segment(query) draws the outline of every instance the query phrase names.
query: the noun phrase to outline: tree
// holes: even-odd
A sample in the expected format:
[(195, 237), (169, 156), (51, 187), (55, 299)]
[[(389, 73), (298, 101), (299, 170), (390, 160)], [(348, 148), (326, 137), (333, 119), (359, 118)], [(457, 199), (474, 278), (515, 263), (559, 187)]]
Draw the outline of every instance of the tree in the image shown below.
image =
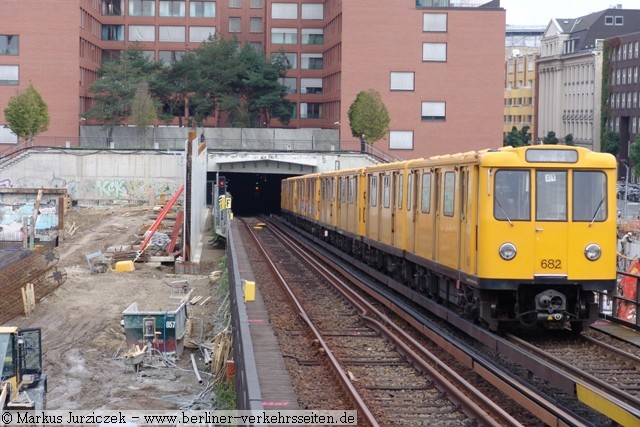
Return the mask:
[(389, 128), (390, 119), (388, 111), (379, 93), (373, 89), (359, 92), (354, 101), (350, 106), (348, 114), (352, 136), (364, 138), (368, 144), (372, 144), (376, 141), (385, 137)]
[(608, 130), (602, 133), (601, 142), (601, 152), (609, 153), (615, 156), (619, 153), (620, 147), (620, 135), (614, 131)]
[(545, 137), (543, 139), (543, 144), (551, 144), (553, 145), (558, 144), (559, 141), (557, 137), (556, 138), (556, 133), (553, 131), (549, 131)]
[(513, 126), (511, 130), (505, 137), (503, 143), (504, 146), (510, 146), (517, 147), (529, 145), (531, 137), (528, 131), (530, 126), (524, 125), (519, 131), (516, 126)]
[(629, 156), (633, 165), (634, 175), (636, 176), (640, 175), (640, 133), (635, 136), (634, 142), (631, 144), (630, 149)]
[(570, 133), (564, 137), (564, 141), (566, 145), (570, 146), (574, 146), (574, 144), (573, 139), (574, 139), (572, 134)]
[(157, 118), (157, 108), (155, 103), (149, 93), (149, 85), (145, 80), (139, 82), (132, 104), (131, 122), (137, 126), (139, 135), (144, 137), (150, 125), (154, 124)]
[(161, 75), (163, 65), (147, 58), (141, 48), (134, 44), (125, 50), (117, 60), (104, 62), (98, 70), (98, 79), (91, 85), (90, 89), (93, 94), (93, 107), (84, 115), (88, 119), (92, 119), (104, 125), (108, 130), (108, 142), (110, 142), (113, 126), (120, 124), (127, 124), (132, 115), (132, 108), (137, 88), (142, 81), (146, 81), (152, 95)]
[(31, 83), (24, 91), (9, 99), (7, 106), (4, 111), (6, 121), (10, 130), (19, 137), (28, 141), (33, 139), (36, 135), (47, 130), (50, 120), (47, 103), (45, 103), (40, 94)]

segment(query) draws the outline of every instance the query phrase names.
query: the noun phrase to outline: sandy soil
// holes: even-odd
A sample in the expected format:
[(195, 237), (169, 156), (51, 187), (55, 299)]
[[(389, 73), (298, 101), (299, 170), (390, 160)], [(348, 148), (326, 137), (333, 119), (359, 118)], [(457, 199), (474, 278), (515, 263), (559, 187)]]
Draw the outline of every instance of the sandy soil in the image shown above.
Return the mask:
[[(99, 249), (105, 252), (109, 246), (137, 243), (141, 234), (153, 223), (151, 207), (84, 208), (74, 207), (65, 218), (66, 230), (75, 223), (77, 231), (62, 242), (57, 250), (60, 256), (58, 267), (66, 269), (67, 281), (37, 304), (35, 311), (30, 317), (20, 316), (7, 323), (21, 327), (42, 327), (43, 365), (48, 378), (47, 409), (80, 409), (85, 410), (108, 409), (175, 409), (180, 407), (209, 408), (211, 403), (210, 386), (214, 378), (205, 369), (203, 360), (197, 349), (187, 348), (175, 365), (163, 362), (160, 358), (148, 359), (137, 373), (123, 363), (123, 354), (127, 351), (122, 324), (122, 313), (132, 302), (138, 302), (141, 310), (162, 307), (175, 308), (180, 300), (170, 296), (171, 290), (164, 282), (187, 278), (193, 291), (190, 297), (214, 295), (206, 304), (188, 304), (188, 316), (193, 319), (193, 330), (191, 336), (196, 342), (201, 338), (210, 339), (215, 330), (214, 319), (216, 296), (208, 275), (217, 267), (218, 260), (225, 252), (205, 244), (199, 276), (174, 276), (172, 267), (138, 263), (134, 272), (107, 271), (101, 274), (90, 274), (85, 255)], [(191, 352), (195, 354), (204, 384), (199, 384), (193, 371), (190, 356)]]

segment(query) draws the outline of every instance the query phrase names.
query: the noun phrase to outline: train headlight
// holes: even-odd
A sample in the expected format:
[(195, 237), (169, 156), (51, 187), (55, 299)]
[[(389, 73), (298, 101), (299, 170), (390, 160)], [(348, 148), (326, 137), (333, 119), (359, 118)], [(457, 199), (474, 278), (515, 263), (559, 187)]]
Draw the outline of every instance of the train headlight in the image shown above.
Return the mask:
[(591, 243), (586, 246), (585, 251), (585, 257), (591, 261), (595, 261), (599, 259), (601, 255), (601, 248), (596, 244)]
[(499, 253), (501, 257), (505, 260), (510, 260), (514, 258), (516, 256), (517, 252), (515, 245), (511, 243), (505, 243), (500, 246)]

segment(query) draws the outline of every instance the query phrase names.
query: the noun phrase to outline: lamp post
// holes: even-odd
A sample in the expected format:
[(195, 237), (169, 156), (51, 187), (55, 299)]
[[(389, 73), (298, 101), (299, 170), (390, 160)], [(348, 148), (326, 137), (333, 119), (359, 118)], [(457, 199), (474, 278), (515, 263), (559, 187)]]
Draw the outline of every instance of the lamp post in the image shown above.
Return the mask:
[(624, 203), (623, 218), (624, 219), (626, 220), (627, 216), (627, 207), (628, 203), (627, 196), (629, 180), (629, 167), (627, 163), (626, 159), (621, 159), (621, 163), (625, 166), (626, 171), (625, 180)]

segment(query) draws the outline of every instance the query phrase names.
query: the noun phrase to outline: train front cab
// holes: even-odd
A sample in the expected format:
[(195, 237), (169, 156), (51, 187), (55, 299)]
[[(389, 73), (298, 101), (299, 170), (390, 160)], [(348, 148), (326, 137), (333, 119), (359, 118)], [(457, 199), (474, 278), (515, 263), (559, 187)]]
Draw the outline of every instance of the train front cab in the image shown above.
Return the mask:
[(569, 322), (574, 330), (578, 331), (597, 316), (593, 290), (614, 290), (616, 281), (616, 162), (613, 156), (576, 147), (541, 146), (484, 153), (482, 157), (479, 174), (478, 199), (478, 288), (480, 303), (480, 317), (496, 328), (498, 322), (514, 321), (529, 326), (537, 325), (552, 329), (565, 327)]

